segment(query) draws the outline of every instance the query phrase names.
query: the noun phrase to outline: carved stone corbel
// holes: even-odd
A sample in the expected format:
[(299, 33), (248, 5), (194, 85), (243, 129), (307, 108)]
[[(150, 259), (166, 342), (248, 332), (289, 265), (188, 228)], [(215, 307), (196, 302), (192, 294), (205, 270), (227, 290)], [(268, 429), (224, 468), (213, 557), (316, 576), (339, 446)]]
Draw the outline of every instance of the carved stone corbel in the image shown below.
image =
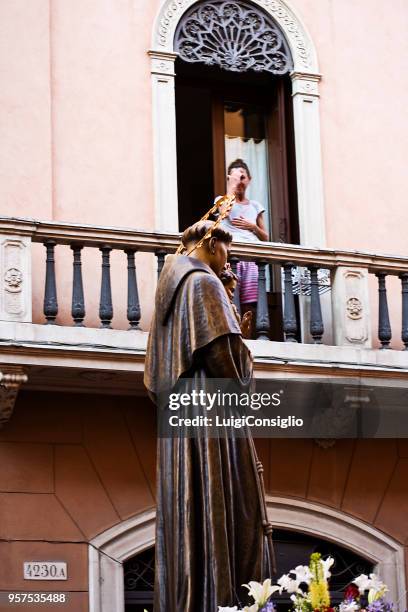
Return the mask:
[(0, 366), (0, 429), (8, 422), (11, 417), (20, 386), (28, 380), (27, 376), (24, 372), (22, 368), (9, 366)]

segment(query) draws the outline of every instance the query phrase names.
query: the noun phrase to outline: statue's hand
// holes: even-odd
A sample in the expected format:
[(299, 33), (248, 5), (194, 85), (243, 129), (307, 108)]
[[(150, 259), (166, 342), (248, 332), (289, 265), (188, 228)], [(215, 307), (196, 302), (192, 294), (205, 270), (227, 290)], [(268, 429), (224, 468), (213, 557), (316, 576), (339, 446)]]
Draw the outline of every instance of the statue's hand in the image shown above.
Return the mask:
[(250, 338), (251, 332), (251, 326), (253, 315), (252, 311), (248, 311), (243, 314), (241, 321), (241, 331), (243, 335), (244, 338)]

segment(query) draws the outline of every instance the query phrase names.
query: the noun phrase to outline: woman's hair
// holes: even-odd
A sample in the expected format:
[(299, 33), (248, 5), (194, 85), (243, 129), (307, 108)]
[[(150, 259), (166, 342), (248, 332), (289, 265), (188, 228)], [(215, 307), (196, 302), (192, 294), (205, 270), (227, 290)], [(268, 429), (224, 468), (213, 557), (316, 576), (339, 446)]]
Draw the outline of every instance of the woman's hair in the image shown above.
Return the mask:
[[(182, 244), (186, 247), (189, 243), (196, 242), (202, 239), (211, 227), (216, 224), (212, 221), (200, 221), (185, 229), (183, 233), (181, 238)], [(219, 226), (218, 226), (213, 229), (211, 236), (223, 242), (228, 244), (232, 242), (233, 237), (230, 233)]]
[(239, 168), (241, 168), (245, 170), (249, 178), (251, 179), (251, 174), (248, 166), (244, 161), (243, 159), (239, 158), (237, 158), (237, 159), (230, 163), (227, 170), (227, 174), (229, 175), (232, 169)]

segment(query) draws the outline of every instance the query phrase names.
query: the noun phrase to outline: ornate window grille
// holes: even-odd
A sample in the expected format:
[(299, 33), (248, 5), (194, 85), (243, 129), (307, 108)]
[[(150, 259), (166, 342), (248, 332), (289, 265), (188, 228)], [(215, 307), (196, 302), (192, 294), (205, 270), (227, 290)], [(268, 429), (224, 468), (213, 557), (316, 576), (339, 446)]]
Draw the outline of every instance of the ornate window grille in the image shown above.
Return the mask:
[(226, 70), (237, 72), (252, 70), (259, 72), (264, 71), (279, 75), (286, 74), (292, 70), (293, 64), (288, 45), (282, 33), (270, 17), (259, 8), (243, 0), (235, 1), (208, 0), (195, 5), (186, 12), (179, 24), (175, 36), (175, 49), (183, 61), (203, 63), (207, 65), (216, 65)]
[(125, 612), (143, 612), (143, 610), (152, 610), (154, 595), (154, 548), (149, 548), (124, 563)]
[[(320, 552), (324, 558), (330, 555), (336, 560), (331, 570), (330, 589), (333, 604), (339, 604), (342, 600), (345, 587), (356, 577), (362, 573), (368, 574), (374, 571), (374, 564), (354, 552), (336, 544), (313, 536), (281, 529), (274, 529), (274, 545), (277, 564), (277, 577), (300, 564), (305, 565), (313, 552)], [(154, 590), (154, 548), (150, 548), (130, 559), (124, 563), (125, 607), (126, 612), (142, 612), (146, 610), (152, 610)], [(274, 595), (277, 612), (282, 612), (289, 609), (291, 602), (287, 594)]]
[[(313, 536), (281, 529), (274, 529), (274, 544), (277, 563), (278, 576), (289, 571), (298, 565), (307, 565), (311, 553), (320, 552), (323, 558), (330, 556), (334, 558), (335, 562), (331, 569), (331, 576), (329, 583), (332, 604), (337, 605), (342, 601), (345, 588), (361, 573), (369, 574), (374, 571), (374, 565), (356, 553), (334, 543)], [(281, 597), (277, 594), (274, 598), (277, 612), (287, 611), (291, 605), (289, 595), (284, 593)]]

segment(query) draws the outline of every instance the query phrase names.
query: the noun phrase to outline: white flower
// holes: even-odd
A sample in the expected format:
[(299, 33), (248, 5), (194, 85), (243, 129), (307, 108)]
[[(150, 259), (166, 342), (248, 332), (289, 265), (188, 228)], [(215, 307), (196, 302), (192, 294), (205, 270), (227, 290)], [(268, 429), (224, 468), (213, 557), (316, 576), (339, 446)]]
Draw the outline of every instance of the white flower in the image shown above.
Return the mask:
[[(279, 586), (274, 585), (273, 587), (271, 584), (271, 579), (266, 579), (262, 584), (254, 581), (250, 581), (248, 585), (242, 585), (249, 589), (249, 595), (252, 596), (258, 606), (261, 607), (265, 605), (270, 597), (273, 593), (279, 590)], [(252, 610), (249, 611), (252, 612)]]
[(296, 574), (296, 580), (299, 584), (302, 583), (310, 584), (312, 576), (310, 570), (308, 566), (304, 566), (299, 565), (295, 569), (290, 572)]
[(232, 607), (225, 607), (219, 606), (218, 608), (218, 612), (239, 612), (237, 607), (236, 606)]
[(363, 574), (361, 574), (361, 575), (354, 579), (353, 582), (358, 587), (360, 595), (361, 594), (362, 594), (371, 587), (371, 581), (367, 575)]
[(294, 612), (303, 612), (304, 609), (301, 602), (302, 601), (299, 597), (298, 595), (291, 594), (290, 598), (293, 603), (293, 608)]
[(340, 604), (339, 608), (339, 612), (355, 612), (361, 609), (359, 605), (356, 601), (352, 600), (351, 601), (345, 602)]
[(299, 586), (300, 582), (299, 581), (292, 578), (287, 574), (283, 574), (278, 580), (278, 585), (280, 585), (280, 591), (285, 590), (289, 593), (296, 593), (300, 591)]
[(369, 589), (368, 598), (368, 602), (371, 603), (376, 600), (381, 598), (388, 590), (387, 586), (381, 580), (376, 574), (372, 573), (370, 575), (370, 579), (368, 587)]
[(256, 603), (249, 607), (248, 606), (243, 609), (243, 612), (258, 612), (259, 608), (257, 603)]
[(334, 558), (333, 558), (329, 556), (327, 559), (321, 559), (321, 563), (323, 567), (323, 574), (325, 580), (329, 579), (331, 575), (330, 568), (334, 563)]

